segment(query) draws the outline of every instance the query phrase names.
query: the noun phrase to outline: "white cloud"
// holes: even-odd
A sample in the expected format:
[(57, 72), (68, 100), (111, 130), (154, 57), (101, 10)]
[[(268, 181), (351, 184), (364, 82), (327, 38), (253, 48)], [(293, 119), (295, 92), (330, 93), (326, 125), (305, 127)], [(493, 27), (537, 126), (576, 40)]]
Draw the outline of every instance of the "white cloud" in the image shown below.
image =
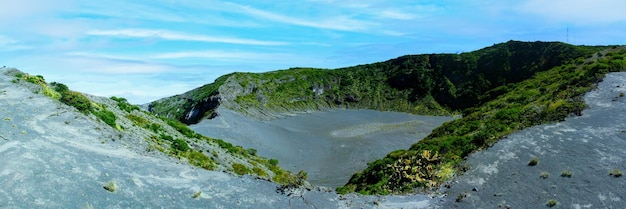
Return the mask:
[(158, 38), (166, 40), (187, 41), (205, 42), (220, 43), (241, 44), (248, 45), (285, 45), (289, 44), (285, 42), (271, 41), (265, 41), (250, 39), (242, 39), (238, 38), (222, 37), (201, 35), (182, 33), (164, 30), (136, 29), (121, 29), (119, 30), (96, 30), (88, 31), (86, 35), (99, 36), (128, 37), (133, 38)]
[(369, 28), (374, 24), (361, 20), (355, 19), (345, 15), (341, 16), (324, 17), (323, 19), (318, 19), (314, 20), (304, 19), (299, 18), (280, 14), (259, 9), (249, 6), (242, 5), (231, 3), (230, 5), (236, 8), (236, 10), (244, 14), (258, 18), (270, 20), (283, 23), (301, 26), (317, 28), (323, 29), (327, 29), (349, 31), (361, 31)]
[(18, 41), (9, 37), (5, 36), (1, 34), (0, 35), (0, 46), (6, 46), (14, 44), (18, 42)]
[(626, 1), (618, 0), (597, 0), (593, 1), (581, 0), (552, 0), (548, 1), (540, 0), (528, 0), (520, 4), (520, 11), (524, 13), (535, 14), (547, 19), (544, 21), (549, 21), (564, 22), (574, 24), (602, 24), (626, 21), (626, 13), (624, 13), (624, 8), (626, 8)]
[(379, 17), (390, 19), (405, 20), (410, 20), (416, 18), (417, 16), (411, 13), (394, 10), (390, 9), (386, 9), (386, 10), (381, 11), (378, 13)]

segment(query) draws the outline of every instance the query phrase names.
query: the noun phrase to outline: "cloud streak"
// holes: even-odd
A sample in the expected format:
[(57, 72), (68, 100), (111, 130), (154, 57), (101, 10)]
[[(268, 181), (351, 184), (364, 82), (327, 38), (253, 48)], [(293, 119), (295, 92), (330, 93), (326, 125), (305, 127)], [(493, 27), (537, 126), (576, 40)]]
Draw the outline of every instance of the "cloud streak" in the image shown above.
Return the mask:
[(178, 41), (192, 41), (196, 42), (219, 43), (250, 45), (277, 46), (278, 45), (289, 45), (285, 42), (275, 41), (266, 41), (250, 39), (246, 39), (226, 37), (210, 36), (193, 34), (181, 33), (172, 31), (164, 30), (138, 29), (121, 29), (119, 30), (92, 30), (87, 32), (86, 35), (97, 36), (105, 36), (119, 38), (157, 38), (165, 40)]

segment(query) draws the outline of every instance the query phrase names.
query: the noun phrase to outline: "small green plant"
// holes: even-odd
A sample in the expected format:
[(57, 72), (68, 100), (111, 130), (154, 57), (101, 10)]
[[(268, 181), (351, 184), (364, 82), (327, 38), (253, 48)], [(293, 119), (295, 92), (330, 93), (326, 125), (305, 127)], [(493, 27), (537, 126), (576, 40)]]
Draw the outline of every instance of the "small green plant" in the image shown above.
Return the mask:
[(70, 91), (66, 91), (61, 93), (61, 96), (60, 101), (65, 104), (73, 107), (80, 111), (80, 112), (87, 113), (92, 110), (91, 102), (87, 97), (82, 94), (78, 92)]
[(236, 174), (241, 175), (249, 174), (251, 172), (249, 168), (242, 164), (237, 163), (233, 163), (232, 166), (233, 169)]
[(528, 165), (530, 166), (534, 166), (538, 164), (539, 160), (537, 157), (533, 157), (529, 162)]
[(110, 181), (102, 187), (104, 188), (104, 189), (110, 192), (114, 192), (118, 189), (116, 184), (112, 181)]
[(200, 191), (195, 192), (192, 196), (192, 198), (196, 199), (194, 198), (199, 198), (202, 194), (202, 192)]
[(116, 119), (117, 119), (116, 115), (112, 112), (108, 110), (104, 109), (103, 109), (99, 111), (92, 111), (92, 115), (93, 114), (98, 118), (104, 122), (108, 125), (114, 128), (119, 129), (117, 128)]
[(567, 170), (563, 170), (561, 174), (562, 177), (566, 177), (571, 178), (572, 176), (572, 172)]
[(550, 174), (547, 172), (541, 172), (540, 174), (540, 178), (545, 179), (547, 179), (548, 178)]
[(190, 151), (191, 149), (187, 143), (187, 142), (181, 139), (176, 139), (172, 142), (171, 147), (177, 153)]
[(455, 201), (457, 202), (461, 202), (467, 197), (467, 193), (465, 192), (461, 193), (457, 196), (457, 197)]
[(624, 97), (625, 95), (623, 92), (619, 94), (619, 97)]
[(623, 174), (623, 172), (618, 169), (614, 169), (610, 171), (609, 174), (610, 175), (616, 178), (621, 177)]
[(557, 205), (558, 203), (558, 201), (554, 199), (551, 199), (547, 201), (546, 205), (549, 207), (553, 207)]

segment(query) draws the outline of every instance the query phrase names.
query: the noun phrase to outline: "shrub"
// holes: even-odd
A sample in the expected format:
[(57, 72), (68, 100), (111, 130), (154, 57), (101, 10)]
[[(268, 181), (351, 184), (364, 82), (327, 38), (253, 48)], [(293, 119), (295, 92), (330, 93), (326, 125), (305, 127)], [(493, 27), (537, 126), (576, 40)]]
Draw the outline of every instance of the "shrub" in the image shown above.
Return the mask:
[(548, 178), (550, 174), (547, 172), (542, 172), (541, 171), (540, 176), (542, 179), (547, 179)]
[(67, 87), (65, 84), (54, 82), (52, 82), (51, 85), (54, 89), (56, 91), (62, 94), (69, 91), (68, 85)]
[(279, 162), (277, 159), (270, 159), (268, 162), (272, 167), (277, 166)]
[(571, 178), (572, 176), (572, 172), (567, 170), (563, 170), (561, 174), (562, 177), (566, 177)]
[(202, 194), (202, 192), (200, 191), (195, 192), (192, 196), (192, 198), (199, 198)]
[(172, 142), (171, 147), (175, 152), (186, 152), (192, 149), (188, 146), (187, 142), (181, 139), (176, 139)]
[(534, 166), (538, 164), (539, 160), (537, 157), (535, 157), (531, 159), (528, 164), (530, 166)]
[(215, 167), (213, 160), (212, 160), (201, 152), (195, 150), (190, 152), (187, 155), (188, 161), (189, 159), (190, 164), (209, 170), (213, 170)]
[(546, 205), (549, 207), (553, 207), (557, 205), (558, 203), (558, 201), (554, 199), (551, 199), (547, 201)]
[(91, 102), (87, 97), (82, 94), (78, 92), (72, 91), (66, 91), (62, 93), (60, 101), (65, 104), (71, 106), (75, 108), (81, 112), (86, 113), (90, 111), (92, 109)]
[(110, 192), (115, 192), (117, 190), (117, 186), (113, 181), (109, 181), (108, 183), (103, 186), (104, 189)]
[(256, 167), (253, 167), (252, 171), (258, 176), (264, 177), (268, 177), (268, 174), (265, 172), (266, 171), (260, 168), (255, 166)]
[(153, 124), (148, 125), (148, 130), (149, 128), (152, 132), (157, 133), (163, 130), (160, 124), (156, 123), (151, 123)]
[(248, 174), (251, 172), (249, 168), (242, 164), (236, 163), (232, 164), (232, 166), (235, 173), (239, 175), (243, 175)]
[(623, 172), (618, 169), (614, 169), (610, 171), (609, 174), (609, 175), (613, 176), (617, 178), (617, 177), (621, 177), (623, 174)]
[(135, 115), (131, 114), (129, 114), (125, 116), (125, 117), (130, 120), (136, 125), (140, 127), (145, 126), (147, 125), (148, 121), (148, 120), (140, 116)]
[(119, 97), (119, 98), (114, 96), (109, 99), (111, 99), (117, 102), (119, 108), (129, 113), (130, 113), (134, 110), (140, 110), (139, 106), (133, 105), (132, 105), (129, 103), (128, 103), (127, 99)]
[(115, 114), (109, 110), (103, 109), (99, 111), (92, 111), (92, 115), (93, 114), (98, 118), (108, 125), (112, 127), (117, 129), (116, 120), (117, 119)]

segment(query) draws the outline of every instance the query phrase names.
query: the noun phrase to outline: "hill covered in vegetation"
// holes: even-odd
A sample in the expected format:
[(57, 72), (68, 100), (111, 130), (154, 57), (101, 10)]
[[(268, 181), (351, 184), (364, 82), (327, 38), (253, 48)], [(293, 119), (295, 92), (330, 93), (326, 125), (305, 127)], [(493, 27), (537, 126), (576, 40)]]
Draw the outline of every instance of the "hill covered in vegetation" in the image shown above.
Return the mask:
[(585, 105), (579, 97), (591, 89), (607, 72), (624, 70), (624, 53), (619, 47), (578, 46), (557, 42), (528, 42), (510, 41), (471, 52), (456, 54), (426, 54), (405, 56), (383, 62), (330, 70), (326, 69), (298, 68), (257, 74), (251, 73), (234, 73), (220, 77), (215, 82), (183, 94), (156, 101), (149, 105), (150, 112), (191, 124), (207, 117), (214, 117), (217, 106), (222, 105), (255, 118), (268, 119), (280, 117), (282, 113), (335, 108), (350, 108), (398, 111), (426, 115), (445, 115), (462, 114), (464, 118), (444, 124), (423, 140), (415, 144), (409, 149), (392, 152), (383, 159), (370, 163), (367, 169), (354, 175), (347, 185), (337, 189), (343, 193), (355, 191), (365, 194), (382, 194), (412, 192), (416, 188), (426, 188), (436, 186), (463, 170), (462, 161), (469, 153), (489, 147), (506, 135), (533, 125), (560, 120), (571, 114), (579, 114)]

